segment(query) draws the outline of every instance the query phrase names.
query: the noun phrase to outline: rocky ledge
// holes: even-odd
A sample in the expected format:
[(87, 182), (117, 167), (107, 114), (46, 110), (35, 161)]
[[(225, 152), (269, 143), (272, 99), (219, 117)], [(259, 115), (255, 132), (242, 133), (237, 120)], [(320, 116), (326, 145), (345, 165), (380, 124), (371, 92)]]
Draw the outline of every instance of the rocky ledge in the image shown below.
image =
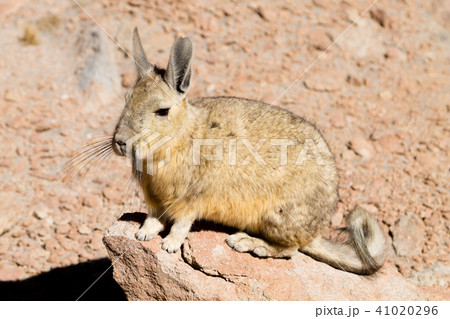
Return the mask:
[(133, 237), (146, 216), (141, 213), (125, 214), (108, 230), (103, 239), (114, 268), (114, 278), (122, 288), (129, 300), (431, 300), (449, 300), (449, 293), (437, 288), (421, 288), (406, 280), (391, 264), (387, 264), (374, 276), (360, 276), (340, 271), (300, 253), (288, 260), (274, 259), (260, 259), (248, 254), (237, 253), (227, 246), (225, 239), (229, 234), (229, 230), (207, 225), (200, 225), (195, 227), (179, 252), (170, 254), (160, 248), (161, 236), (147, 242), (139, 242)]

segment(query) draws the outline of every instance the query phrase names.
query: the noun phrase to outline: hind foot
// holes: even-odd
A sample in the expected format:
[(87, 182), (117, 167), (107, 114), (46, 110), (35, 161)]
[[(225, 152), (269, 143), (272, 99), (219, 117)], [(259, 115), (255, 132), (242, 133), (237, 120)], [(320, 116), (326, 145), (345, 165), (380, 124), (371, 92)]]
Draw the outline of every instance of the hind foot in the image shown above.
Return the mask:
[(297, 247), (285, 247), (277, 246), (270, 244), (262, 239), (253, 237), (243, 232), (239, 232), (235, 234), (230, 236), (226, 240), (226, 242), (230, 247), (239, 252), (247, 252), (252, 253), (259, 257), (286, 258), (292, 257), (297, 251)]

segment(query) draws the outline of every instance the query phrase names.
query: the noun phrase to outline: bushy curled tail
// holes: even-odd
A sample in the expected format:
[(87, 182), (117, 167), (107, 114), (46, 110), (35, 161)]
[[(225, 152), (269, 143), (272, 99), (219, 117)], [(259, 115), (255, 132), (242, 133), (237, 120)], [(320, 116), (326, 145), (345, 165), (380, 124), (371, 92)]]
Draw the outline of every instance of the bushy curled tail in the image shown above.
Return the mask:
[(347, 230), (349, 233), (349, 239), (347, 243), (338, 243), (329, 241), (324, 239), (319, 236), (305, 246), (301, 248), (301, 251), (316, 259), (326, 263), (338, 269), (363, 275), (370, 275), (377, 271), (383, 264), (385, 260), (385, 237), (376, 219), (361, 207), (357, 207), (351, 212), (347, 218)]

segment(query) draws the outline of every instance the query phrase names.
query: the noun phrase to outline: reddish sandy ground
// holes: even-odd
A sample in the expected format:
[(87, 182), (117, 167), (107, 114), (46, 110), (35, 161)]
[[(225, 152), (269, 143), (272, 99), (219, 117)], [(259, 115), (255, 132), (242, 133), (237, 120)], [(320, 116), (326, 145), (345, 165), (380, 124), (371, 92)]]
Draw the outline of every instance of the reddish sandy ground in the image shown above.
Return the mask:
[[(195, 45), (194, 76), (190, 96), (232, 95), (273, 102), (317, 124), (334, 152), (341, 177), (339, 209), (332, 222), (334, 228), (344, 226), (346, 213), (358, 203), (378, 217), (389, 243), (388, 263), (395, 264), (404, 276), (421, 285), (448, 288), (450, 284), (449, 234), (450, 56), (450, 5), (448, 1), (379, 1), (354, 22), (371, 5), (372, 1), (284, 1), (255, 1), (250, 4), (239, 1), (144, 1), (82, 0), (81, 4), (125, 50), (129, 51), (131, 30), (138, 25), (148, 56), (161, 67), (166, 65), (170, 46), (177, 35), (189, 36)], [(0, 41), (0, 88), (1, 130), (0, 175), (0, 281), (22, 280), (51, 270), (105, 257), (106, 252), (101, 240), (106, 229), (125, 211), (138, 210), (145, 211), (145, 205), (134, 195), (139, 193), (124, 162), (111, 159), (66, 182), (56, 178), (57, 169), (68, 160), (77, 146), (85, 145), (91, 137), (110, 135), (124, 105), (124, 93), (133, 83), (133, 62), (74, 1), (10, 1), (0, 3), (2, 37)], [(93, 62), (98, 72), (93, 75), (93, 84), (82, 80), (83, 70), (96, 53), (85, 48), (86, 38), (100, 38), (100, 58)]]

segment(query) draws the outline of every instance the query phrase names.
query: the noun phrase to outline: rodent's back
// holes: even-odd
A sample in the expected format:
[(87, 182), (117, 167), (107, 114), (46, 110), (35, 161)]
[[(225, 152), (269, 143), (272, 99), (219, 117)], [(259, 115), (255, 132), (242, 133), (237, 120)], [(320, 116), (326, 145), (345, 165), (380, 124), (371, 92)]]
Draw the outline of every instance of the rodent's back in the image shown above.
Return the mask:
[(316, 137), (319, 133), (313, 125), (304, 119), (276, 106), (272, 106), (263, 102), (241, 98), (233, 97), (208, 97), (195, 99), (190, 103), (195, 107), (201, 109), (203, 114), (200, 119), (196, 119), (200, 126), (197, 134), (204, 134), (204, 138), (219, 138), (228, 137), (232, 138), (265, 139), (294, 138), (302, 142), (308, 138)]
[[(297, 144), (292, 148), (301, 147), (307, 140), (311, 140), (317, 144), (320, 152), (324, 156), (326, 160), (330, 159), (334, 164), (334, 159), (323, 137), (314, 125), (299, 116), (297, 116), (286, 110), (258, 101), (234, 97), (208, 97), (195, 99), (189, 103), (200, 111), (201, 116), (195, 120), (199, 123), (194, 134), (196, 138), (227, 139), (247, 139), (254, 144), (259, 140), (265, 139), (269, 145), (271, 140), (287, 139), (296, 140)], [(272, 163), (274, 158), (269, 156), (267, 160)], [(274, 165), (279, 164), (274, 162)]]

